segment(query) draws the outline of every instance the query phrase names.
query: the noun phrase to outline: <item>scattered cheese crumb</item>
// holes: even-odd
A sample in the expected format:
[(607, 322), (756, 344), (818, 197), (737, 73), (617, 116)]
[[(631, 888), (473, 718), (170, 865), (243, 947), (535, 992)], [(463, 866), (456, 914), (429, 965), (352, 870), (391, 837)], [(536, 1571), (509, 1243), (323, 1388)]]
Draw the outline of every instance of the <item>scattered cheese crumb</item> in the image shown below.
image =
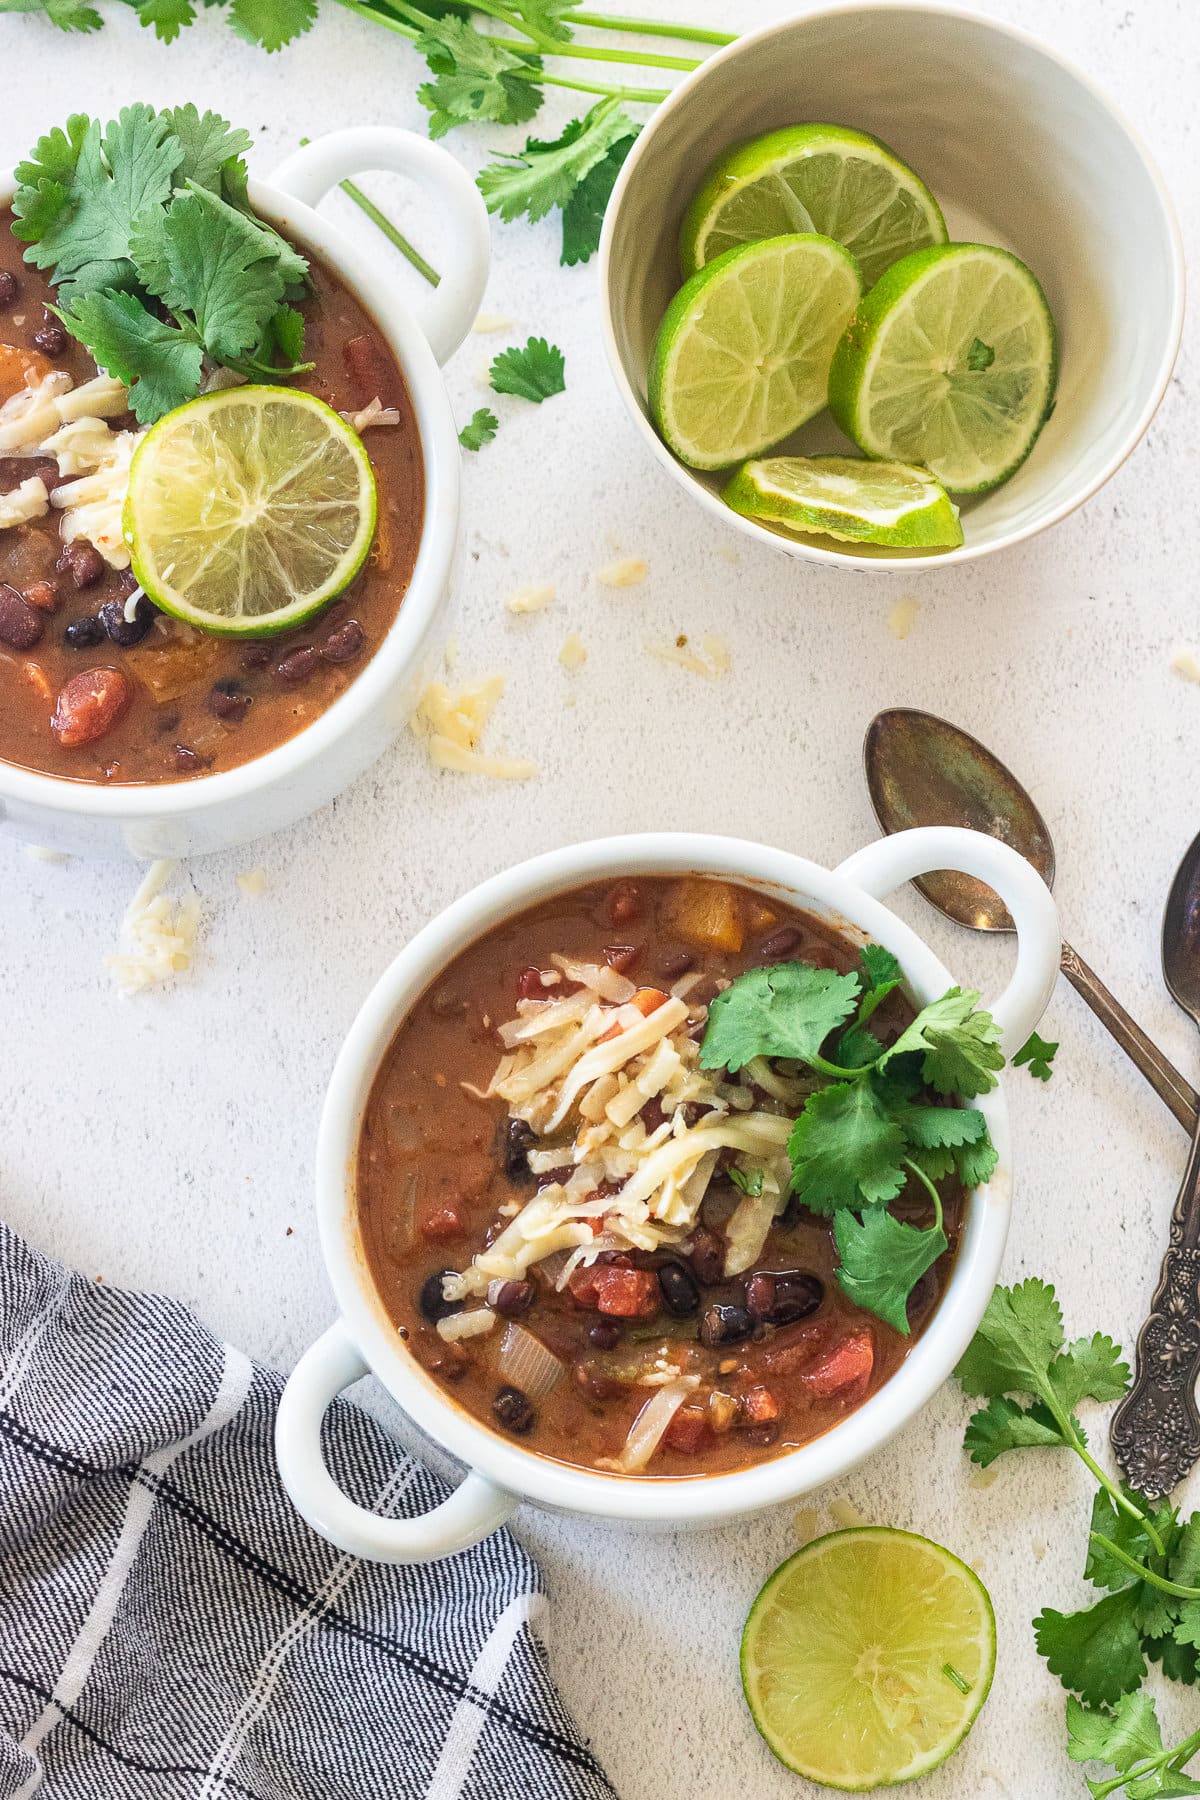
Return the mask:
[(1035, 1561), (1040, 1563), (1044, 1558), (1047, 1553), (1047, 1544), (1041, 1539), (1036, 1538), (1031, 1541), (1031, 1550)]
[(581, 668), (588, 659), (588, 652), (579, 635), (573, 632), (565, 640), (559, 654), (559, 662), (563, 668), (572, 671)]
[(861, 1526), (866, 1523), (865, 1515), (849, 1500), (842, 1498), (836, 1498), (829, 1503), (829, 1513), (835, 1524), (841, 1529), (850, 1529)]
[(602, 585), (613, 588), (628, 588), (639, 584), (646, 579), (648, 572), (648, 565), (645, 560), (637, 558), (624, 558), (603, 566), (595, 571), (595, 579)]
[(796, 1510), (793, 1516), (794, 1535), (802, 1546), (811, 1542), (820, 1534), (821, 1528), (819, 1508), (801, 1507)]
[(391, 426), (398, 425), (401, 413), (394, 407), (384, 407), (379, 397), (375, 396), (364, 408), (356, 411), (343, 411), (339, 414), (360, 435), (366, 430), (375, 426)]
[(687, 636), (680, 635), (673, 644), (649, 641), (644, 646), (647, 654), (662, 662), (674, 665), (709, 680), (716, 680), (727, 672), (731, 663), (729, 649), (720, 637), (706, 635), (701, 641), (702, 656), (689, 647)]
[(36, 845), (28, 845), (25, 850), (26, 856), (32, 861), (49, 864), (65, 864), (71, 860), (70, 854), (63, 851)]
[(242, 893), (249, 897), (260, 897), (269, 887), (269, 878), (265, 869), (260, 866), (236, 876), (237, 884)]
[(514, 321), (510, 318), (504, 315), (496, 313), (480, 312), (476, 317), (472, 327), (473, 334), (490, 334), (506, 331), (512, 328)]
[(447, 638), (443, 653), (443, 664), (448, 673), (453, 673), (457, 665), (458, 648), (456, 635), (452, 635)]
[(920, 602), (915, 596), (905, 596), (895, 602), (889, 611), (887, 621), (889, 629), (897, 639), (904, 640), (910, 635), (917, 618)]
[(723, 542), (717, 545), (716, 553), (722, 560), (731, 565), (736, 565), (739, 560), (737, 548), (731, 543)]
[(442, 682), (431, 682), (422, 693), (410, 726), (416, 734), (425, 737), (428, 754), (436, 766), (456, 772), (483, 774), (496, 779), (527, 780), (537, 775), (537, 765), (528, 759), (483, 754), (477, 749), (482, 733), (504, 689), (504, 677), (496, 675), (469, 685), (453, 696)]
[(1194, 682), (1200, 682), (1200, 658), (1194, 648), (1184, 647), (1177, 651), (1172, 659), (1172, 669), (1184, 679)]
[(176, 903), (161, 892), (178, 868), (178, 863), (162, 858), (151, 865), (129, 905), (121, 924), (118, 952), (103, 959), (124, 995), (133, 995), (153, 985), (164, 983), (191, 968), (200, 911), (198, 898), (193, 891)]
[(521, 615), (538, 612), (547, 608), (556, 597), (556, 588), (552, 585), (523, 585), (507, 598), (505, 602), (506, 609), (512, 614)]
[(969, 1478), (968, 1485), (974, 1489), (985, 1489), (991, 1486), (998, 1478), (999, 1471), (993, 1467), (976, 1470)]

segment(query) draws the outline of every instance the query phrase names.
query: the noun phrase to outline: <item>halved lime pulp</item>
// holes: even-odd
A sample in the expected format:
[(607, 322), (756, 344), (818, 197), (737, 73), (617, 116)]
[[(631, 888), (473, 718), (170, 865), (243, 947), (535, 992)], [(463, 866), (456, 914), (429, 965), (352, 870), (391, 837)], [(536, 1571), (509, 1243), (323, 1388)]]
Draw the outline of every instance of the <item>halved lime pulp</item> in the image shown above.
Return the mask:
[(755, 1724), (775, 1756), (800, 1775), (832, 1787), (856, 1792), (913, 1779), (935, 1768), (961, 1743), (981, 1709), (991, 1685), (996, 1653), (995, 1619), (988, 1594), (976, 1574), (949, 1551), (922, 1537), (892, 1529), (866, 1527), (832, 1533), (809, 1544), (778, 1568), (759, 1593), (746, 1623), (740, 1652), (743, 1687)]
[(956, 547), (964, 541), (957, 509), (943, 488), (927, 471), (910, 465), (833, 455), (778, 457), (746, 462), (725, 488), (722, 497), (736, 512), (798, 532), (897, 547)]
[(819, 232), (843, 244), (859, 260), (865, 282), (872, 285), (891, 264), (917, 248), (946, 241), (947, 229), (936, 199), (918, 176), (879, 140), (863, 132), (829, 124), (808, 123), (777, 130), (734, 148), (715, 162), (686, 212), (681, 231), (681, 260), (685, 276), (737, 245), (786, 233)]
[(209, 393), (164, 416), (146, 433), (133, 458), (124, 513), (124, 529), (137, 579), (151, 599), (165, 611), (204, 630), (221, 635), (270, 635), (295, 627), (316, 613), (350, 583), (368, 554), (376, 522), (376, 486), (369, 459), (359, 435), (330, 407), (311, 394), (279, 386), (248, 385)]

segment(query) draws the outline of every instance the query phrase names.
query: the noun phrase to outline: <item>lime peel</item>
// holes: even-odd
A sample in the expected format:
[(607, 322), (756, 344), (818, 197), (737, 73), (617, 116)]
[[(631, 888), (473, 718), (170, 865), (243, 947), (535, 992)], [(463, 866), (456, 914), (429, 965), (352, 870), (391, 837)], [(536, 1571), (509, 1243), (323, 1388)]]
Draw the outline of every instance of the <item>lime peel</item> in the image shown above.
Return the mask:
[(794, 532), (829, 536), (838, 540), (914, 548), (955, 548), (964, 541), (958, 511), (942, 486), (925, 470), (911, 465), (832, 455), (808, 457), (778, 457), (746, 462), (727, 485), (721, 498), (738, 513)]

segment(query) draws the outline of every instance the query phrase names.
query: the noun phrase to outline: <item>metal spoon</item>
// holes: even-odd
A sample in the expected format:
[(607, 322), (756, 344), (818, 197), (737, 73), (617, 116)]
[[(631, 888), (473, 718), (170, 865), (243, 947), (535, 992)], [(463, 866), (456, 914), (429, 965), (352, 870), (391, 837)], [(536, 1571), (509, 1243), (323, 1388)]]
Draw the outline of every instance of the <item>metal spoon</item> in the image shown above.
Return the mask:
[[(1171, 1219), (1169, 1239), (1151, 1309), (1138, 1337), (1135, 1381), (1112, 1420), (1111, 1442), (1119, 1463), (1134, 1488), (1152, 1498), (1170, 1491), (1189, 1471), (1200, 1454), (1200, 1422), (1195, 1395), (1200, 1352), (1200, 1126), (1193, 1133), (1190, 1154)], [(1177, 1003), (1200, 1026), (1200, 840), (1195, 839), (1177, 870), (1168, 898), (1162, 927), (1162, 964), (1166, 986)]]
[[(918, 710), (897, 708), (879, 712), (866, 731), (864, 761), (871, 802), (881, 828), (888, 834), (913, 826), (947, 824), (969, 827), (999, 838), (1023, 854), (1052, 886), (1056, 860), (1049, 830), (1030, 796), (1006, 767), (972, 736), (943, 720)], [(1068, 979), (1188, 1132), (1195, 1132), (1198, 1114), (1198, 1095), (1068, 943), (1063, 942), (1060, 964)], [(939, 871), (919, 878), (914, 884), (931, 904), (958, 923), (983, 931), (1013, 931), (1012, 919), (996, 893), (975, 877), (956, 871)]]

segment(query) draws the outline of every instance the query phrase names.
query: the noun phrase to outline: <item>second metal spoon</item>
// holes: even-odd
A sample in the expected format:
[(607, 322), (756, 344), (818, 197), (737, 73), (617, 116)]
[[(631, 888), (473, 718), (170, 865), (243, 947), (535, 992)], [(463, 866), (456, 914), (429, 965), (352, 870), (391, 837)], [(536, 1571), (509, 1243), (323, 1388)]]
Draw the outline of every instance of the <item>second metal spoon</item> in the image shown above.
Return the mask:
[[(1028, 793), (1005, 766), (972, 736), (936, 716), (912, 709), (890, 709), (877, 715), (868, 728), (864, 745), (865, 770), (872, 807), (885, 834), (920, 825), (950, 824), (971, 828), (999, 838), (1021, 852), (1050, 886), (1055, 874), (1054, 849), (1046, 824)], [(1195, 1132), (1200, 1101), (1192, 1088), (1069, 944), (1063, 941), (1061, 960), (1062, 971), (1187, 1131)], [(961, 872), (937, 871), (914, 882), (927, 901), (953, 920), (979, 931), (1012, 931), (1013, 922), (998, 896), (980, 880)]]

